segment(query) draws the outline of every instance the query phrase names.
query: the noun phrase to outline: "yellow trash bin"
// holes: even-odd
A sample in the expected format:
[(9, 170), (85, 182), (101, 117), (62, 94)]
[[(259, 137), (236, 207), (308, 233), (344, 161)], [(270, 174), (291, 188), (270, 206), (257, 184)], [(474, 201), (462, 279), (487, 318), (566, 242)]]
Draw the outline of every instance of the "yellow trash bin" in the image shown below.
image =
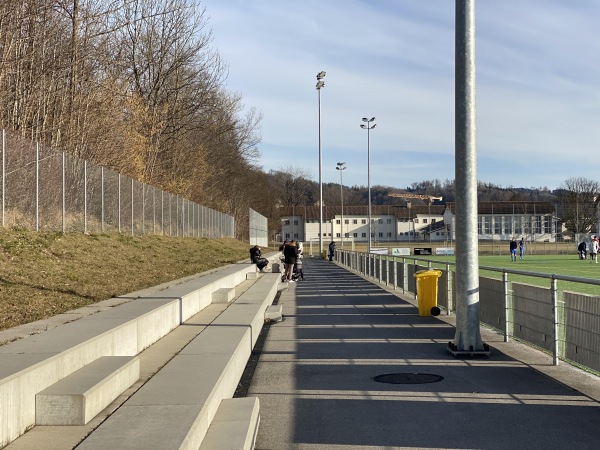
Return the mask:
[(328, 251), (326, 249), (322, 251), (322, 257), (323, 259), (327, 259), (327, 255)]
[(418, 306), (420, 316), (436, 316), (440, 314), (440, 310), (437, 305), (438, 279), (442, 273), (440, 270), (434, 269), (432, 270), (425, 270), (417, 271), (414, 275), (416, 279), (416, 286)]

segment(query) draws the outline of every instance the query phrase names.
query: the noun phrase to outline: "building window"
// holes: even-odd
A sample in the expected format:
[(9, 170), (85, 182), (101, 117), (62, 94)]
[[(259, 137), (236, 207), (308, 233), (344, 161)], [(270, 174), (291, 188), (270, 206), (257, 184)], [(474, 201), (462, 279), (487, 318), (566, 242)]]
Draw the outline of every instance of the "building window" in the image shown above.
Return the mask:
[(436, 223), (436, 219), (434, 218), (432, 218), (431, 221), (432, 225), (434, 223)]
[(340, 233), (336, 233), (336, 237), (339, 238), (341, 236)]
[(294, 225), (298, 225), (298, 220), (294, 220)]
[(415, 218), (414, 221), (414, 223), (419, 223), (419, 219), (417, 218)]
[(423, 221), (424, 224), (428, 223), (428, 219), (424, 218)]
[(357, 219), (353, 219), (353, 224), (357, 224), (358, 222), (358, 220)]
[(366, 233), (362, 233), (362, 237), (365, 238), (366, 238)]
[(341, 220), (340, 219), (336, 219), (336, 224), (340, 224), (341, 222)]
[(378, 219), (378, 223), (381, 224), (383, 224), (383, 219), (379, 218), (381, 219)]
[(290, 220), (288, 219), (286, 219), (284, 223), (286, 225), (290, 225)]
[(344, 219), (344, 223), (347, 224), (349, 224), (349, 220), (348, 219)]
[(539, 216), (536, 216), (535, 219), (534, 227), (535, 233), (540, 234), (542, 233), (543, 221), (543, 217)]
[(362, 219), (361, 222), (362, 224), (366, 224), (367, 223), (366, 219)]
[(379, 238), (382, 238), (383, 237), (383, 233), (381, 232), (379, 232), (378, 235)]
[(388, 232), (387, 235), (388, 238), (391, 238), (392, 237), (392, 233), (390, 232)]
[(290, 233), (285, 233), (285, 238), (288, 239), (290, 238)]
[(358, 237), (358, 233), (353, 233), (353, 237), (356, 238)]
[(299, 238), (299, 234), (297, 233), (294, 234), (294, 239), (298, 239)]
[(387, 219), (387, 224), (391, 224), (392, 223), (392, 219), (387, 218), (389, 219)]

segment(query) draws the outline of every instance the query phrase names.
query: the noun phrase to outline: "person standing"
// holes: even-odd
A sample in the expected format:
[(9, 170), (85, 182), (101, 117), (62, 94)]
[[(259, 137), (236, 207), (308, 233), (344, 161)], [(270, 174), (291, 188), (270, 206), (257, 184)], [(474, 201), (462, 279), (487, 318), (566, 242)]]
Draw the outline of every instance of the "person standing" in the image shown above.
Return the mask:
[(520, 260), (523, 260), (525, 248), (525, 245), (524, 238), (521, 238), (521, 239), (518, 246), (519, 248), (519, 256)]
[(513, 237), (510, 243), (510, 247), (511, 261), (516, 261), (516, 257), (517, 243), (515, 238)]
[(585, 242), (583, 240), (579, 245), (578, 247), (579, 257), (582, 260), (588, 259), (586, 254), (587, 250), (587, 246)]
[(594, 234), (590, 243), (590, 263), (594, 262), (597, 263), (597, 256), (599, 248), (600, 247), (598, 237)]
[(335, 251), (336, 245), (334, 241), (332, 241), (329, 245), (329, 261), (333, 261), (333, 259), (335, 255)]
[(286, 281), (291, 283), (295, 281), (292, 279), (294, 267), (298, 255), (297, 250), (296, 242), (297, 241), (293, 240), (284, 247), (283, 251), (284, 259), (286, 267)]

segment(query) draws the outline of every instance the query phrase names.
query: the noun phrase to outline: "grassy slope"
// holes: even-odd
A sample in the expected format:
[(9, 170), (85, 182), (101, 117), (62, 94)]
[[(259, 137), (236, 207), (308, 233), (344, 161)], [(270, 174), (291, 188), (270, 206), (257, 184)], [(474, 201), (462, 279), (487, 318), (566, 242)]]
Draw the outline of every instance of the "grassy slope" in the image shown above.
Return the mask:
[(153, 236), (136, 236), (113, 234), (69, 234), (0, 229), (0, 330), (56, 315), (65, 311), (204, 271), (248, 258), (249, 244), (232, 239), (215, 240)]

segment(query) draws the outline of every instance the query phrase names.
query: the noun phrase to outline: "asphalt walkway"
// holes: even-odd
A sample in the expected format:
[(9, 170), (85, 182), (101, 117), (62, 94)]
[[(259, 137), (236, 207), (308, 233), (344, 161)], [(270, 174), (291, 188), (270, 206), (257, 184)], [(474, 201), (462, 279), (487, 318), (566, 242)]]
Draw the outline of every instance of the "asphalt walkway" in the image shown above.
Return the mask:
[[(306, 258), (304, 266), (306, 281), (290, 284), (278, 301), (283, 304), (284, 321), (270, 326), (248, 393), (261, 399), (261, 421), (256, 448), (261, 450), (310, 449), (400, 449), (408, 448), (467, 449), (600, 449), (600, 379), (565, 364), (553, 366), (549, 356), (518, 343), (504, 343), (501, 335), (482, 329), (483, 340), (492, 347), (490, 357), (456, 358), (447, 353), (447, 345), (454, 337), (453, 316), (419, 317), (414, 298), (375, 284), (330, 262)], [(387, 383), (375, 381), (379, 375), (391, 375)]]

